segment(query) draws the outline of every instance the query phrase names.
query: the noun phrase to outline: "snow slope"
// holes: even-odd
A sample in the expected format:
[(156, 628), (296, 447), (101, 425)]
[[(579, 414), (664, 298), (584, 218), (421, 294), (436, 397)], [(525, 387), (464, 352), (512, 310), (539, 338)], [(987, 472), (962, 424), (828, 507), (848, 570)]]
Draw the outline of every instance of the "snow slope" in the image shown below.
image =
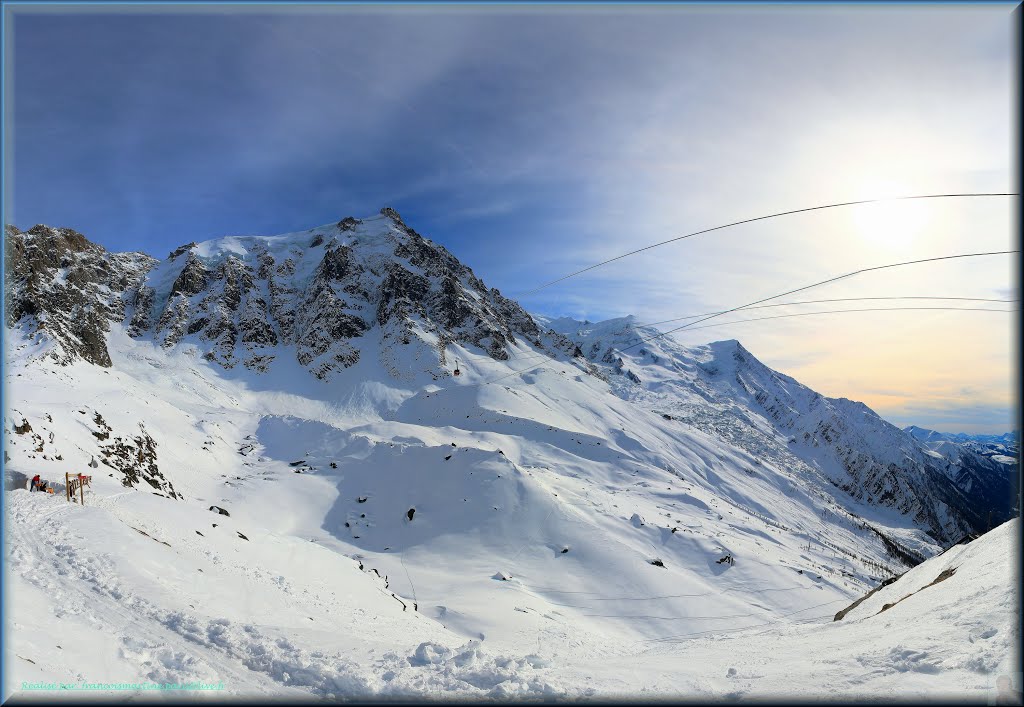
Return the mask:
[[(628, 317), (595, 324), (568, 319), (538, 320), (572, 339), (591, 360), (609, 374), (615, 394), (727, 439), (737, 446), (844, 491), (850, 498), (842, 504), (869, 518), (890, 509), (910, 518), (944, 546), (1016, 516), (1017, 472), (964, 448), (955, 456), (944, 456), (884, 420), (862, 403), (842, 398), (826, 398), (791, 378), (766, 367), (734, 340), (687, 348)], [(931, 552), (907, 535), (897, 532), (891, 539), (906, 543), (906, 550), (919, 559)]]
[[(888, 668), (821, 677), (821, 650), (870, 646), (888, 641), (891, 629), (865, 620), (863, 633), (830, 622), (833, 614), (884, 580), (907, 570), (908, 557), (942, 551), (916, 506), (885, 505), (864, 485), (861, 498), (840, 487), (835, 451), (818, 454), (813, 442), (788, 443), (790, 429), (824, 435), (821, 409), (874, 420), (863, 405), (826, 400), (760, 364), (734, 341), (686, 351), (661, 339), (619, 363), (604, 344), (622, 323), (606, 323), (587, 339), (560, 323), (536, 320), (471, 277), (472, 273), (389, 215), (380, 231), (360, 231), (371, 219), (272, 240), (240, 237), (184, 247), (130, 282), (139, 289), (83, 338), (67, 335), (57, 358), (48, 323), (60, 318), (65, 285), (32, 281), (49, 298), (21, 300), (49, 316), (8, 323), (5, 424), (6, 583), (14, 619), (6, 654), (4, 700), (24, 682), (223, 682), (223, 691), (237, 696), (348, 697), (462, 693), (466, 697), (614, 696), (649, 690), (665, 695), (857, 695), (892, 687)], [(960, 639), (932, 688), (948, 694), (977, 695), (1005, 655), (964, 666), (977, 647)], [(69, 470), (95, 476), (84, 507), (18, 487), (36, 472), (58, 483)], [(269, 279), (248, 273), (246, 257), (260, 248), (293, 261), (279, 285), (292, 293), (275, 313)], [(365, 248), (305, 262), (294, 249), (342, 247), (332, 238), (364, 238)], [(324, 342), (295, 336), (310, 313), (345, 332)], [(899, 498), (922, 504), (935, 491), (901, 470), (885, 475), (924, 494)], [(362, 327), (328, 303), (348, 288)], [(71, 354), (85, 340), (103, 343), (104, 357)], [(769, 658), (791, 672), (762, 680)], [(994, 623), (1005, 605), (969, 620)], [(275, 338), (244, 340), (269, 326)], [(197, 700), (225, 692), (189, 692)]]
[[(538, 596), (522, 596), (521, 588), (492, 580), (500, 592), (517, 595), (513, 610), (497, 605), (491, 612), (510, 634), (546, 608), (548, 616), (534, 632), (537, 640), (467, 639), (457, 627), (462, 614), (449, 607), (438, 619), (400, 607), (381, 578), (315, 542), (269, 533), (183, 504), (133, 492), (93, 497), (84, 509), (44, 494), (8, 493), (7, 588), (15, 602), (6, 667), (5, 701), (21, 684), (59, 681), (76, 687), (62, 699), (97, 695), (82, 685), (101, 683), (204, 683), (221, 689), (171, 694), (192, 699), (256, 696), (291, 699), (387, 696), (515, 698), (659, 696), (871, 699), (887, 694), (909, 699), (980, 700), (992, 695), (996, 677), (1013, 672), (1020, 616), (1012, 574), (1019, 520), (1009, 523), (973, 542), (924, 563), (869, 598), (840, 621), (831, 621), (835, 603), (785, 615), (743, 618), (691, 631), (689, 625), (657, 638), (635, 639), (593, 619), (566, 620), (557, 606), (543, 607)], [(559, 603), (598, 603), (584, 589)], [(31, 611), (26, 595), (36, 604), (44, 598), (53, 611)], [(937, 585), (927, 586), (951, 567), (957, 572)]]

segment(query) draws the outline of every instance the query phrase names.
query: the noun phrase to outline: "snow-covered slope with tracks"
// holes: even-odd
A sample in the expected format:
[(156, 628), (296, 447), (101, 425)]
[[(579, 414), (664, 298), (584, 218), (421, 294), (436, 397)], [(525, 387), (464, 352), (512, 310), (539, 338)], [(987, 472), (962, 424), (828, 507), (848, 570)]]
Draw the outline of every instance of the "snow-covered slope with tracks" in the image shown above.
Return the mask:
[[(242, 237), (186, 246), (131, 278), (124, 292), (88, 286), (81, 296), (119, 301), (96, 327), (110, 364), (81, 355), (51, 356), (56, 338), (44, 323), (60, 317), (60, 298), (38, 298), (55, 287), (33, 260), (34, 289), (23, 298), (37, 315), (8, 323), (4, 426), (8, 577), (16, 622), (10, 635), (6, 690), (26, 680), (176, 682), (221, 680), (229, 694), (296, 697), (427, 694), (438, 690), (479, 697), (635, 694), (646, 686), (663, 694), (859, 694), (875, 683), (816, 677), (813, 652), (799, 653), (800, 637), (833, 635), (832, 614), (914, 560), (942, 550), (929, 520), (864, 488), (859, 496), (836, 485), (835, 456), (815, 456), (812, 442), (788, 443), (787, 433), (820, 430), (839, 413), (873, 416), (858, 403), (828, 401), (763, 366), (733, 341), (686, 350), (659, 340), (622, 364), (577, 329), (530, 316), (389, 213), (274, 239)], [(61, 483), (66, 472), (94, 475), (85, 507), (22, 488), (33, 474)], [(796, 680), (754, 681), (757, 647), (788, 646)], [(951, 664), (936, 686), (952, 694), (977, 694), (983, 673)], [(698, 645), (714, 657), (683, 670), (668, 664)], [(744, 668), (734, 636), (747, 636)], [(955, 653), (966, 660), (977, 648), (964, 642)], [(906, 478), (918, 469), (890, 473), (917, 490)]]

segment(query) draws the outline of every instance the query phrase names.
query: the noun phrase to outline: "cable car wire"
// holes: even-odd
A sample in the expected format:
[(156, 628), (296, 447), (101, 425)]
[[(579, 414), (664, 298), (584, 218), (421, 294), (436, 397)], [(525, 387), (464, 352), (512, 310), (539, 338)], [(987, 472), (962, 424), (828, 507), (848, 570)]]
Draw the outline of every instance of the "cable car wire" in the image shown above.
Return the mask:
[[(1021, 253), (1019, 249), (1013, 250), (958, 254), (899, 262), (863, 268), (764, 298), (742, 305), (710, 314), (687, 324), (662, 332), (650, 337), (641, 338), (638, 342), (618, 350), (620, 353), (675, 332), (728, 313), (751, 308), (769, 301), (868, 272), (930, 262), (996, 255)], [(475, 384), (479, 386), (488, 385), (539, 367), (545, 367), (542, 363), (506, 373), (492, 379)], [(525, 361), (534, 358), (553, 359), (548, 354), (537, 354), (533, 356), (526, 356), (519, 360)]]
[[(882, 308), (865, 308), (817, 311), (813, 312), (794, 313), (729, 321), (697, 327), (681, 327), (671, 331), (687, 328), (691, 331), (748, 322), (794, 317), (829, 314), (883, 311), (981, 311), (1011, 313), (1021, 311), (1017, 309), (977, 308), (965, 307), (884, 307)], [(542, 362), (525, 368), (514, 371), (484, 382), (478, 385), (487, 385), (511, 376), (544, 366)], [(532, 359), (553, 359), (547, 354), (540, 353), (518, 359), (520, 361), (526, 361)], [(642, 340), (638, 343), (619, 350), (621, 352), (657, 338), (662, 335), (656, 335)], [(1017, 300), (1007, 300), (1012, 302)]]
[(869, 199), (828, 204), (775, 213), (742, 220), (697, 231), (646, 246), (586, 267), (541, 285), (519, 296), (525, 297), (558, 283), (594, 269), (639, 253), (674, 242), (711, 232), (740, 225), (778, 217), (814, 211), (873, 203), (931, 199), (995, 197), (1021, 196), (1017, 193), (959, 193), (955, 194), (937, 194)]
[(637, 347), (647, 342), (711, 319), (736, 311), (744, 309), (792, 294), (810, 289), (868, 272), (930, 262), (996, 255), (1021, 253), (1020, 249), (990, 252), (959, 254), (904, 261), (863, 268), (764, 298), (717, 313), (711, 314), (705, 317), (641, 340), (618, 351), (622, 352)]
[[(976, 298), (960, 297), (910, 296), (893, 296), (891, 297), (867, 297), (839, 298), (799, 301), (753, 306), (746, 309), (758, 309), (810, 304), (855, 301), (884, 300), (937, 300), (1009, 303), (1019, 302), (1019, 299)], [(637, 322), (641, 326), (651, 326), (696, 318), (713, 314), (723, 313), (727, 310), (716, 311), (679, 317), (672, 319), (648, 323)]]
[(842, 313), (861, 312), (925, 310), (930, 311), (981, 311), (1011, 313), (1017, 313), (1020, 309), (972, 308), (966, 307), (962, 308), (954, 307), (891, 307), (889, 308), (866, 308), (831, 310), (798, 313), (761, 317), (717, 323), (689, 329), (691, 331), (696, 331), (701, 329), (724, 326), (741, 323), (795, 317)]
[[(943, 255), (936, 257), (913, 260), (906, 260), (868, 267), (863, 267), (855, 271), (783, 292), (734, 307), (720, 311), (684, 325), (641, 339), (637, 342), (618, 350), (622, 352), (678, 331), (692, 327), (696, 324), (720, 317), (741, 309), (752, 308), (758, 304), (799, 292), (874, 271), (893, 267), (960, 258), (970, 258), (991, 255), (1004, 255), (1021, 252), (1019, 250), (1001, 250), (982, 253), (959, 253), (955, 255)], [(538, 367), (536, 365), (513, 371), (483, 382), (482, 385), (488, 385)], [(547, 355), (541, 353), (536, 357), (550, 359)], [(521, 361), (526, 361), (531, 357), (523, 357)]]

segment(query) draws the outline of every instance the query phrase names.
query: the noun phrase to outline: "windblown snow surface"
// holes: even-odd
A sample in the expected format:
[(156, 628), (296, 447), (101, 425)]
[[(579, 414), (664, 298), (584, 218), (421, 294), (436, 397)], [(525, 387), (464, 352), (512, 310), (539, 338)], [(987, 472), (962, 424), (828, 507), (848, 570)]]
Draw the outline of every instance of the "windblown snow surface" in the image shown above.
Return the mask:
[[(841, 467), (818, 436), (836, 433), (860, 453), (868, 442), (850, 436), (875, 414), (859, 403), (827, 400), (762, 366), (730, 341), (684, 351), (662, 340), (616, 364), (515, 338), (504, 361), (469, 343), (447, 343), (447, 360), (460, 362), (460, 377), (428, 369), (374, 325), (357, 338), (362, 355), (318, 378), (281, 347), (270, 372), (218, 365), (191, 339), (168, 346), (115, 320), (105, 336), (111, 367), (75, 360), (61, 366), (45, 357), (45, 335), (8, 327), (5, 378), (5, 606), (4, 700), (40, 698), (95, 696), (103, 684), (217, 684), (218, 691), (103, 691), (106, 699), (264, 697), (299, 699), (432, 697), (440, 699), (779, 698), (989, 698), (998, 677), (1016, 669), (1019, 615), (1012, 567), (1019, 519), (946, 553), (909, 515), (835, 488)], [(791, 441), (750, 403), (752, 375), (775, 396), (777, 417), (804, 435)], [(83, 507), (64, 500), (65, 472), (93, 474)], [(877, 458), (906, 456), (909, 435), (875, 439)], [(59, 485), (56, 495), (29, 493), (24, 482), (37, 473)], [(575, 340), (591, 348), (621, 329), (621, 320)], [(851, 422), (839, 431), (823, 426), (824, 409), (841, 411)], [(890, 550), (893, 544), (929, 559), (912, 570)], [(903, 574), (836, 622), (834, 616), (886, 580)], [(579, 333), (579, 322), (540, 320), (554, 329)], [(124, 485), (136, 466), (143, 469), (132, 488)], [(953, 566), (956, 573), (923, 589)]]

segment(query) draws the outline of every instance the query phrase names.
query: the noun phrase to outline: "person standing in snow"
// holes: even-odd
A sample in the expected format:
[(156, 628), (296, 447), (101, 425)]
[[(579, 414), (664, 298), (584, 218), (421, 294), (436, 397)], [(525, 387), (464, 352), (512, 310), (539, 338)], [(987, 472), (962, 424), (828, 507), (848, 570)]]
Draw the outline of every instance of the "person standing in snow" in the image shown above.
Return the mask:
[(30, 488), (30, 492), (40, 490), (41, 480), (41, 476), (37, 474), (32, 478)]

